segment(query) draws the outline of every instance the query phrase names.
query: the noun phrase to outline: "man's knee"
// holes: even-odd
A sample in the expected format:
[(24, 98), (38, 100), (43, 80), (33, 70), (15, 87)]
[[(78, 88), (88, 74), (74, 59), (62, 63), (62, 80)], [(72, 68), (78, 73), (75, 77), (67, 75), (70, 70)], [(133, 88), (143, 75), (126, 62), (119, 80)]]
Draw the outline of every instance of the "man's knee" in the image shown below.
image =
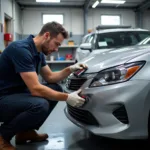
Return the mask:
[(40, 118), (40, 116), (43, 117), (48, 114), (50, 107), (48, 101), (43, 98), (38, 98), (40, 99), (35, 99), (36, 102), (34, 103), (32, 103), (32, 107), (31, 108), (33, 109), (30, 110), (31, 112), (39, 115)]

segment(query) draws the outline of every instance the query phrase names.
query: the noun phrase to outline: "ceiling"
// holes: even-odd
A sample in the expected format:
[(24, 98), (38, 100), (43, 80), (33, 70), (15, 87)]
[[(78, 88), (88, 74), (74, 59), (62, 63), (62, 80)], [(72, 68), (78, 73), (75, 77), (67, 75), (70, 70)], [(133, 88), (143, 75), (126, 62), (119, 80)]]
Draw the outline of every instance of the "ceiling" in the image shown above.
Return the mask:
[[(69, 7), (67, 8), (72, 7), (85, 7), (83, 6), (89, 7), (87, 6), (91, 7), (92, 5), (96, 0), (61, 0), (61, 2), (59, 3), (37, 3), (36, 0), (16, 0), (17, 3), (22, 7), (44, 7), (42, 6), (47, 7)], [(100, 4), (96, 7), (103, 8), (101, 7), (107, 8), (105, 7), (117, 8), (115, 7), (120, 8), (146, 8), (144, 7), (148, 8), (150, 5), (150, 1), (148, 0), (126, 0), (126, 3), (120, 5), (112, 4), (104, 4), (98, 3)]]

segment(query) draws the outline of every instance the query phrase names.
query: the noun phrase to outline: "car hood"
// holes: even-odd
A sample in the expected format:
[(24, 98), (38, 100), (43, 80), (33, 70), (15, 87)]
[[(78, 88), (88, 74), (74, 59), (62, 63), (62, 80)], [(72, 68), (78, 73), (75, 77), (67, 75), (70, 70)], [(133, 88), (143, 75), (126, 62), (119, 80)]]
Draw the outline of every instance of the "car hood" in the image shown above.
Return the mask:
[(86, 73), (91, 73), (98, 72), (106, 68), (112, 67), (118, 65), (123, 64), (132, 59), (138, 56), (148, 52), (150, 51), (150, 44), (149, 46), (145, 45), (138, 46), (136, 45), (137, 46), (132, 46), (121, 48), (119, 48), (115, 49), (100, 53), (96, 54), (93, 54), (89, 56), (78, 62), (79, 63), (86, 63), (88, 66), (88, 71), (87, 69)]
[(108, 49), (99, 49), (93, 50), (90, 54), (90, 56), (95, 54), (96, 55), (100, 53), (106, 52), (112, 50), (117, 49), (115, 48), (112, 48)]

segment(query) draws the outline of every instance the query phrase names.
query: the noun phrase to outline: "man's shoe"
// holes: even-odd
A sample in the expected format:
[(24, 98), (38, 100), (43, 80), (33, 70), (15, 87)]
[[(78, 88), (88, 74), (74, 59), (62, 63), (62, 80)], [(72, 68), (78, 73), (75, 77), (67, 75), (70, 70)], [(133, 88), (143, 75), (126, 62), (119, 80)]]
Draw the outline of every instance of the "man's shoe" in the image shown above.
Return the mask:
[(10, 142), (5, 141), (2, 137), (1, 135), (0, 138), (0, 150), (16, 150), (16, 148), (11, 145)]
[(24, 144), (28, 141), (33, 142), (38, 142), (45, 141), (48, 137), (48, 135), (46, 134), (39, 134), (33, 130), (29, 131), (20, 133), (15, 136), (16, 144)]

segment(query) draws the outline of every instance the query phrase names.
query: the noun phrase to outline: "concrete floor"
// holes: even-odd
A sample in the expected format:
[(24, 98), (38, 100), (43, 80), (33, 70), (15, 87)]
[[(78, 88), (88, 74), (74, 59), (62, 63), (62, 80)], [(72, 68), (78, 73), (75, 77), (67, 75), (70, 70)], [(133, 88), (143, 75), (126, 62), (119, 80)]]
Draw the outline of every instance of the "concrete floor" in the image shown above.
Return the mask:
[[(136, 149), (144, 150), (149, 149), (149, 147), (147, 148), (145, 147), (150, 145), (147, 141), (143, 140), (126, 141), (109, 139), (90, 135), (85, 131), (76, 126), (67, 119), (64, 113), (65, 102), (59, 102), (51, 114), (43, 125), (38, 132), (41, 133), (45, 132), (49, 134), (49, 137), (47, 141), (39, 143), (29, 143), (25, 145), (19, 145), (16, 146), (18, 150), (127, 150), (133, 146), (135, 150)], [(14, 137), (11, 142), (14, 146)]]

